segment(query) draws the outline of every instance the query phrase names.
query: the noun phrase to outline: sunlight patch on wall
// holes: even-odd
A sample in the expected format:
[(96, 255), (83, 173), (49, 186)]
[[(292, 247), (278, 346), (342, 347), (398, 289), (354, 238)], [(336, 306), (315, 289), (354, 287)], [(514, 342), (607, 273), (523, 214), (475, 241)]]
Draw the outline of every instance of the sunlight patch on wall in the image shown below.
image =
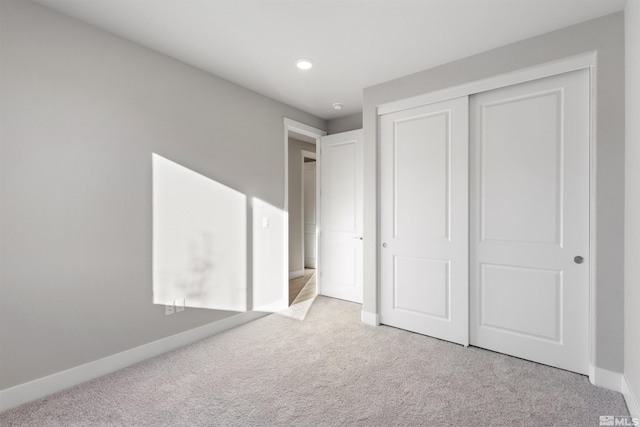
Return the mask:
[(153, 304), (165, 304), (184, 297), (186, 307), (236, 311), (246, 311), (247, 299), (247, 241), (246, 196), (228, 187), (154, 153), (152, 157), (153, 175)]
[(282, 251), (274, 250), (274, 248), (282, 248), (283, 242), (285, 218), (283, 220), (283, 210), (254, 197), (251, 201), (253, 220), (253, 246), (252, 250), (253, 266), (253, 287), (252, 291), (253, 299), (253, 310), (265, 312), (275, 312), (286, 308), (288, 300), (288, 283), (286, 279)]

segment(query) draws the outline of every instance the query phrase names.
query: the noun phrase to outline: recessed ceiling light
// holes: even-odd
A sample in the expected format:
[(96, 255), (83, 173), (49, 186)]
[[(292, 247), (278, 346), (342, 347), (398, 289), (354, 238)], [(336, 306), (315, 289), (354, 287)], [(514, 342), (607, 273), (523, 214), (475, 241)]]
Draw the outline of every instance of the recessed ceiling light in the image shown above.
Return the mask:
[(343, 104), (341, 103), (336, 103), (332, 104), (334, 109), (337, 110), (341, 110), (343, 108)]
[(307, 70), (312, 68), (313, 66), (313, 61), (309, 59), (300, 59), (295, 62), (295, 63), (297, 67), (298, 68), (302, 70)]

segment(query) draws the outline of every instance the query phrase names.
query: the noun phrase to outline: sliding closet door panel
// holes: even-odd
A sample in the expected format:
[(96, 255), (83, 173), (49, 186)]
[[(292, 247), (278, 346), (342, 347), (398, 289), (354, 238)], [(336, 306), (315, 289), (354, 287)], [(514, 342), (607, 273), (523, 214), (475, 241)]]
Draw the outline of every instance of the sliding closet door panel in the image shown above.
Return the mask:
[[(486, 92), (471, 97), (471, 233), (471, 344), (584, 374), (588, 372), (589, 226), (589, 72), (582, 70)], [(582, 263), (576, 263), (574, 257), (582, 257)]]
[(467, 345), (468, 337), (468, 97), (456, 99), (381, 116), (380, 123), (381, 153), (381, 323)]

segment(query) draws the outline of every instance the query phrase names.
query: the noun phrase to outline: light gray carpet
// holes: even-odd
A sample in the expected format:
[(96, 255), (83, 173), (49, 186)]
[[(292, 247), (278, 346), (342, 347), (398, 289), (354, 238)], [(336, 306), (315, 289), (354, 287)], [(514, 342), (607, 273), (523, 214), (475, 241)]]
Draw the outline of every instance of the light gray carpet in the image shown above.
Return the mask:
[(591, 386), (586, 377), (476, 348), (468, 348), (388, 327), (372, 327), (360, 323), (360, 305), (318, 296), (303, 321), (276, 314), (46, 398), (0, 414), (0, 426), (341, 426), (598, 426), (600, 415), (628, 415), (621, 394)]

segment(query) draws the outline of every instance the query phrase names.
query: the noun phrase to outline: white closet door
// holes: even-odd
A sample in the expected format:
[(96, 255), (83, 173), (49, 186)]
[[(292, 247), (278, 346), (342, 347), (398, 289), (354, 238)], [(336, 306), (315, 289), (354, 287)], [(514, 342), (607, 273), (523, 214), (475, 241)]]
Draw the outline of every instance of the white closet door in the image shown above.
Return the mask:
[(471, 151), (471, 278), (471, 344), (477, 346), (584, 374), (588, 374), (589, 240), (589, 74), (586, 69), (491, 91), (472, 96), (470, 105)]
[(319, 294), (327, 296), (362, 303), (363, 295), (363, 244), (362, 237), (363, 215), (363, 130), (356, 130), (322, 137), (320, 156), (320, 176), (321, 184), (320, 205), (321, 213), (320, 258), (319, 262), (320, 274)]
[(380, 117), (381, 163), (381, 302), (380, 321), (385, 324), (466, 345), (468, 339), (468, 96), (438, 103), (384, 115)]

